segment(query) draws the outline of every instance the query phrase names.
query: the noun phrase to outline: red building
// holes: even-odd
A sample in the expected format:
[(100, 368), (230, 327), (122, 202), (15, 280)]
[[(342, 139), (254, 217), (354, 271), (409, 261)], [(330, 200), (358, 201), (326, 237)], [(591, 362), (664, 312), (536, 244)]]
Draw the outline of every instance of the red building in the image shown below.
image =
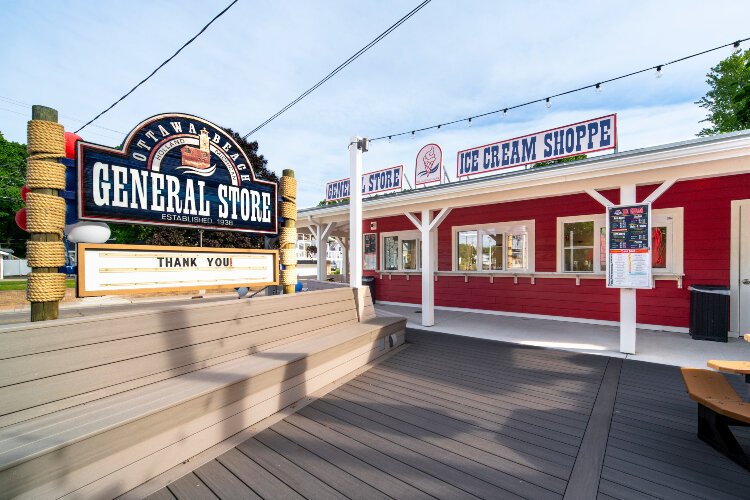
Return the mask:
[[(636, 321), (639, 327), (660, 330), (687, 331), (689, 320), (689, 284), (715, 284), (730, 287), (730, 336), (750, 332), (750, 131), (602, 156), (569, 163), (496, 174), (365, 199), (363, 203), (363, 252), (364, 274), (376, 277), (377, 302), (417, 304), (424, 308), (423, 324), (430, 326), (431, 307), (482, 310), (503, 314), (619, 325), (621, 292), (605, 285), (606, 206), (622, 202), (652, 202), (652, 289), (637, 291)], [(349, 204), (300, 210), (298, 225), (345, 239), (349, 231)], [(430, 227), (421, 223), (425, 216), (430, 218)], [(423, 270), (433, 279), (423, 279)]]

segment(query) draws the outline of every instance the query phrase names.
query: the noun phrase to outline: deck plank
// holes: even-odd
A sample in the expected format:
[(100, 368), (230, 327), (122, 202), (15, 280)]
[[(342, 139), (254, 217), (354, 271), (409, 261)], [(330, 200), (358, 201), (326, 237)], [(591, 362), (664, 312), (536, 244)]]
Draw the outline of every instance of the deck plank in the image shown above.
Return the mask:
[[(678, 368), (674, 367), (448, 335), (409, 331), (407, 338), (412, 345), (212, 461), (155, 494), (154, 499), (188, 498), (202, 488), (220, 498), (496, 498), (559, 498), (563, 496), (609, 500), (743, 498), (750, 489), (750, 475), (696, 438), (697, 406), (686, 395)], [(746, 429), (737, 433), (741, 442), (750, 436)]]

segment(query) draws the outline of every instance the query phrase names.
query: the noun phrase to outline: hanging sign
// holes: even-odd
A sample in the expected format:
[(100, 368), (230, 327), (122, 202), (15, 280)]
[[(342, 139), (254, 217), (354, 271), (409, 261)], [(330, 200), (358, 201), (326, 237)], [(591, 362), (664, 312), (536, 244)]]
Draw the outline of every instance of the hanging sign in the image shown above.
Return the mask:
[(172, 247), (137, 245), (116, 245), (83, 243), (78, 245), (78, 297), (97, 296), (150, 292), (183, 291), (203, 289), (231, 289), (246, 286), (262, 286), (278, 284), (278, 252), (274, 250)]
[(438, 144), (428, 144), (421, 149), (417, 155), (415, 169), (415, 185), (421, 185), (441, 181), (442, 167), (442, 150)]
[(78, 213), (81, 220), (177, 226), (273, 234), (277, 234), (277, 188), (275, 183), (256, 179), (250, 161), (232, 137), (221, 128), (204, 119), (184, 114), (163, 114), (147, 119), (130, 132), (119, 149), (78, 141), (77, 163), (79, 188)]
[(536, 133), (457, 152), (457, 173), (458, 177), (490, 173), (544, 161), (608, 150), (616, 149), (616, 114), (605, 116)]
[(651, 204), (634, 204), (609, 207), (607, 211), (607, 286), (617, 288), (652, 288), (651, 261)]
[[(365, 196), (382, 192), (399, 191), (402, 189), (403, 179), (403, 164), (373, 172), (362, 174), (362, 195)], [(350, 197), (350, 178), (329, 182), (326, 185), (326, 201), (339, 201)]]

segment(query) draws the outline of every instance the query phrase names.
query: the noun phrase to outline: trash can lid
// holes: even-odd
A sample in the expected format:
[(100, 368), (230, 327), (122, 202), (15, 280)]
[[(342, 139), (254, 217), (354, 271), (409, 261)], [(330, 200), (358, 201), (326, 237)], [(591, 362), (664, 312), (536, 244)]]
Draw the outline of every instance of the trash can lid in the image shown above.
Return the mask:
[(730, 288), (722, 285), (692, 285), (688, 286), (688, 290), (703, 293), (723, 295), (730, 296)]

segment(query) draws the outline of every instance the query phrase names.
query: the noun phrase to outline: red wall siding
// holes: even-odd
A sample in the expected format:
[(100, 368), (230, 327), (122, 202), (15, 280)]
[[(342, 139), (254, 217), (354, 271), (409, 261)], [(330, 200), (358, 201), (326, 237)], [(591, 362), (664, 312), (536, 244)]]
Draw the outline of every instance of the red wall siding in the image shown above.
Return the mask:
[[(730, 249), (730, 200), (750, 198), (750, 175), (737, 175), (676, 183), (654, 203), (654, 209), (684, 207), (684, 273), (683, 288), (678, 290), (676, 281), (657, 281), (654, 290), (638, 290), (637, 319), (639, 323), (686, 327), (689, 320), (689, 285), (696, 283), (728, 285)], [(583, 279), (578, 287), (574, 278), (538, 279), (531, 286), (529, 278), (520, 278), (515, 285), (512, 278), (496, 278), (492, 284), (487, 277), (470, 277), (467, 283), (462, 276), (440, 276), (435, 284), (436, 305), (617, 321), (619, 316), (619, 290), (606, 288), (604, 279)], [(557, 217), (602, 213), (601, 205), (585, 194), (454, 209), (438, 229), (438, 270), (452, 270), (452, 226), (535, 219), (535, 271), (553, 273), (556, 269), (556, 231)], [(417, 277), (392, 276), (377, 280), (378, 300), (414, 303), (421, 302), (421, 279)], [(377, 219), (377, 233), (415, 229), (405, 216)], [(643, 200), (657, 186), (642, 186), (637, 189), (637, 200)], [(615, 203), (619, 201), (618, 190), (601, 193)], [(365, 220), (363, 232), (369, 232), (369, 221)], [(380, 252), (380, 239), (378, 235), (378, 252)]]

